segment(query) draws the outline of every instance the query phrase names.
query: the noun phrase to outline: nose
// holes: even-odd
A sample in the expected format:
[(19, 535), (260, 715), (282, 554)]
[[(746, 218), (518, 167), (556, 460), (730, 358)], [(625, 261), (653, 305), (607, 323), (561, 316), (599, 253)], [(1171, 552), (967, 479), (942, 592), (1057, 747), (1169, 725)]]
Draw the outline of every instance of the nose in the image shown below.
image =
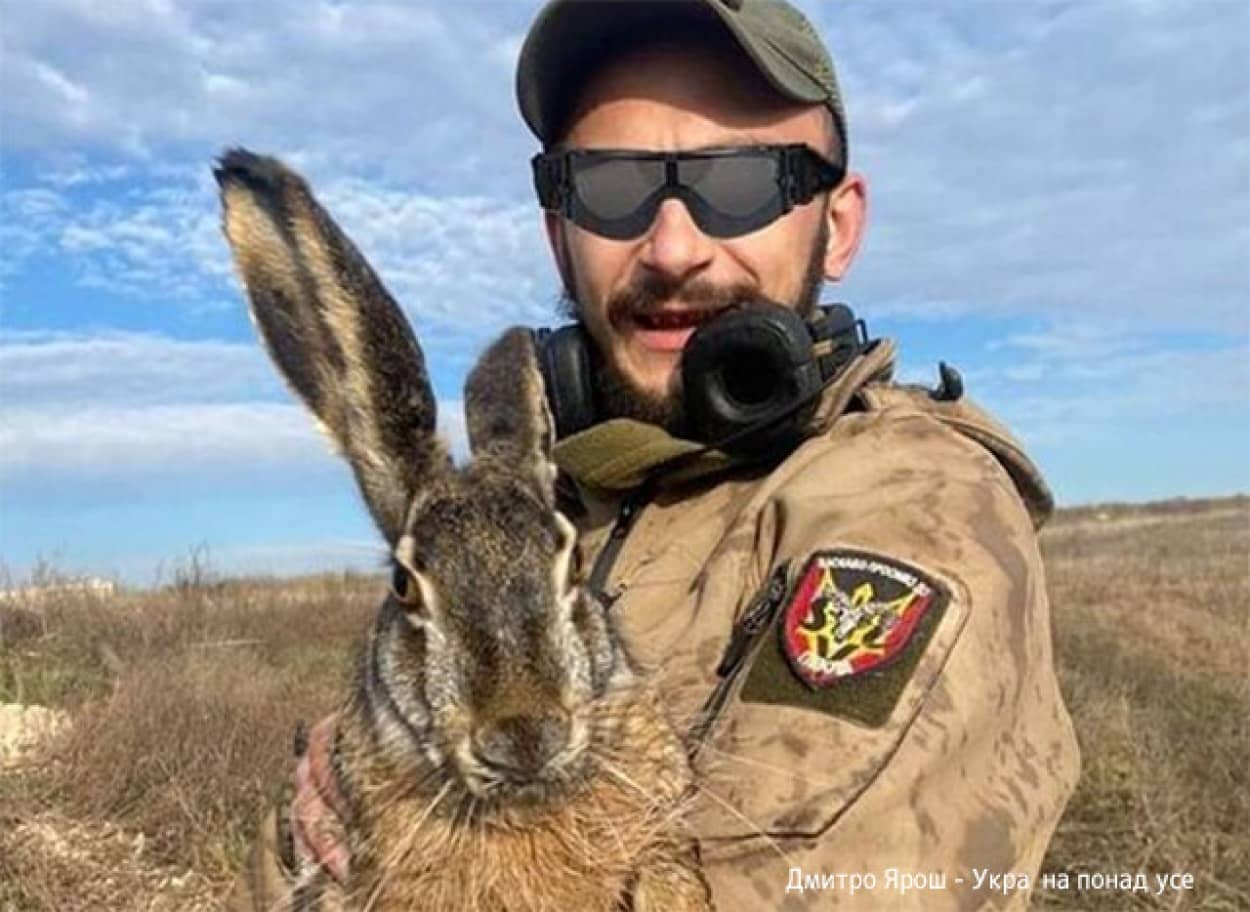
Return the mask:
[(540, 772), (569, 742), (570, 720), (567, 713), (556, 711), (539, 714), (515, 714), (479, 724), (472, 736), (472, 750), (477, 761), (497, 773), (516, 778), (532, 777)]
[(684, 203), (678, 199), (670, 198), (661, 204), (645, 240), (640, 260), (643, 265), (674, 283), (685, 281), (709, 265), (715, 251), (714, 241), (700, 230)]

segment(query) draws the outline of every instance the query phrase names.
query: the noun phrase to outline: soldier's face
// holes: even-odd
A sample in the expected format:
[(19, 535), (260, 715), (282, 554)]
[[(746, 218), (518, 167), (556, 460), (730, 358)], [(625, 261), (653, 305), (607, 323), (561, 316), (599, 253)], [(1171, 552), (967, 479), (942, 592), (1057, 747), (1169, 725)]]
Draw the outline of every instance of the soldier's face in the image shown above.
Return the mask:
[[(764, 298), (804, 311), (815, 304), (822, 278), (837, 280), (845, 273), (859, 243), (864, 217), (865, 186), (860, 175), (850, 174), (839, 188), (796, 208), (760, 230), (735, 238), (715, 238), (701, 231), (680, 199), (665, 200), (648, 230), (635, 239), (615, 240), (598, 236), (548, 212), (547, 230), (574, 314), (581, 320), (608, 363), (609, 409), (670, 425), (678, 390), (680, 350), (698, 325), (739, 300)], [(565, 147), (678, 151), (720, 146), (804, 143), (828, 156), (831, 150), (829, 118), (823, 108), (789, 104), (734, 58), (683, 48), (656, 46), (625, 56), (597, 74), (583, 93), (564, 140)]]

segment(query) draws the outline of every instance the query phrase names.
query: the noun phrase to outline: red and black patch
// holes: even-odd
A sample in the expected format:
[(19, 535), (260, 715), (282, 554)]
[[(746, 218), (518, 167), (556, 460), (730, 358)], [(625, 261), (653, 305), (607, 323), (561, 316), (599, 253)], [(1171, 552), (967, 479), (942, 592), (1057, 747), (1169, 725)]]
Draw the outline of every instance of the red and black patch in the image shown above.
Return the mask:
[(743, 702), (790, 706), (844, 718), (872, 728), (882, 726), (891, 717), (951, 602), (948, 588), (916, 568), (880, 554), (840, 549), (814, 553), (807, 559), (776, 618), (777, 636), (764, 643), (754, 658), (739, 696)]
[(815, 553), (808, 561), (789, 601), (784, 608), (780, 628), (782, 650), (794, 674), (811, 689), (828, 688), (845, 679), (883, 667), (901, 655), (931, 608), (945, 594), (939, 585), (914, 568), (881, 555), (842, 550)]

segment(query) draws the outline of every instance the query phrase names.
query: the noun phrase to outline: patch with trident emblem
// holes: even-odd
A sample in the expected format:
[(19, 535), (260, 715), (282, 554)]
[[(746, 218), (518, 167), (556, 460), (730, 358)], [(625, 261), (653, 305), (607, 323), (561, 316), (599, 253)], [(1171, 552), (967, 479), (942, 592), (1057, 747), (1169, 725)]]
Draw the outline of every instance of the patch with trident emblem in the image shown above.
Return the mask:
[(791, 599), (785, 608), (781, 628), (783, 651), (794, 673), (810, 688), (828, 687), (843, 678), (861, 674), (890, 662), (901, 653), (931, 607), (942, 593), (935, 583), (914, 569), (879, 555), (847, 551), (818, 552), (808, 560)]
[[(888, 722), (918, 670), (924, 668), (925, 685), (941, 669), (942, 656), (922, 666), (920, 661), (931, 643), (939, 640), (943, 656), (962, 626), (962, 611), (942, 637), (936, 634), (951, 602), (950, 589), (930, 575), (890, 557), (874, 553), (839, 549), (816, 552), (807, 558), (776, 619), (777, 636), (759, 649), (739, 696), (743, 702), (789, 706), (824, 713), (875, 728)], [(907, 702), (913, 709), (917, 696)]]

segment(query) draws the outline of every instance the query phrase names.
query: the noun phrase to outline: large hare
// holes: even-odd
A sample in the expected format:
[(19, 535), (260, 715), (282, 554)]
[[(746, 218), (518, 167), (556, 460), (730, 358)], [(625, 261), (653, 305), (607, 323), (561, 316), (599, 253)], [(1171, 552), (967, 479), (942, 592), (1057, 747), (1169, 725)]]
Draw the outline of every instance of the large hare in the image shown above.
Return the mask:
[(396, 582), (372, 626), (338, 728), (332, 758), (348, 806), (352, 875), (345, 889), (312, 870), (293, 883), (288, 907), (483, 912), (614, 912), (621, 909), (692, 912), (712, 906), (681, 811), (692, 787), (688, 760), (652, 686), (637, 674), (602, 607), (580, 584), (574, 529), (555, 505), (552, 426), (530, 336), (524, 329), (509, 330), (486, 352), (467, 380), (464, 398), (472, 462), (457, 470), (435, 431), (435, 404), (420, 349), (410, 326), (369, 265), (314, 198), (303, 180), (276, 160), (233, 149), (215, 169), (224, 208), (224, 228), (250, 301), (251, 313), (274, 362), (351, 464), (366, 503), (391, 550)]

